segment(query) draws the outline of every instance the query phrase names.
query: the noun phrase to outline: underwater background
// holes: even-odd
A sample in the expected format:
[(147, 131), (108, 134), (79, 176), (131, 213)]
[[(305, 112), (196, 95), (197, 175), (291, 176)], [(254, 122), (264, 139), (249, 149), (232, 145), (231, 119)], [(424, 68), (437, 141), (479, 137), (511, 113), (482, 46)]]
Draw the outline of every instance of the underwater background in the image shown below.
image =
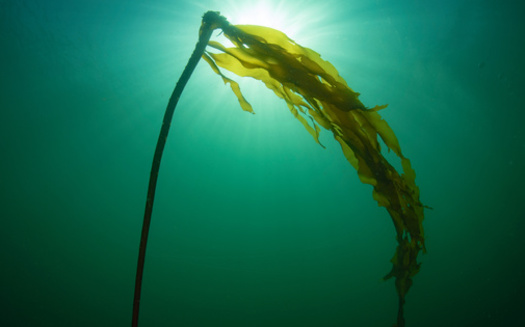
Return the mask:
[[(202, 14), (208, 10), (218, 10), (233, 23), (269, 24), (288, 33), (297, 43), (315, 50), (335, 66), (367, 107), (388, 104), (380, 113), (392, 128), (416, 172), (422, 203), (431, 207), (424, 220), (427, 254), (420, 256), (422, 266), (407, 296), (405, 308), (406, 326), (523, 326), (525, 322), (525, 210), (523, 205), (525, 174), (525, 111), (523, 97), (525, 66), (524, 7), (515, 1), (326, 0), (322, 1), (0, 0), (0, 326), (130, 326), (136, 261), (151, 160), (167, 101), (196, 43)], [(381, 281), (390, 270), (396, 244), (395, 233), (389, 214), (372, 199), (372, 186), (363, 184), (329, 132), (321, 132), (322, 149), (290, 114), (285, 103), (256, 81), (234, 77), (257, 114), (243, 113), (231, 89), (202, 61), (187, 86), (176, 109), (161, 167), (147, 253), (139, 326), (393, 326), (397, 312), (397, 297), (393, 280)]]

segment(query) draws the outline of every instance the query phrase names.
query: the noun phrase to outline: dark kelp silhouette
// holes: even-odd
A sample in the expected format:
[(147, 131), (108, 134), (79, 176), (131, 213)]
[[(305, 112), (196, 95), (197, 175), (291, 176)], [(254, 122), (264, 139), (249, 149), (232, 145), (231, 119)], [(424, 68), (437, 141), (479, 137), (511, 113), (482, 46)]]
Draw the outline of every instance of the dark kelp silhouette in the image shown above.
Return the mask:
[[(228, 83), (237, 97), (243, 110), (253, 113), (253, 109), (243, 96), (237, 83), (220, 72), (220, 67), (243, 77), (247, 76), (260, 80), (279, 97), (285, 100), (291, 113), (297, 118), (318, 143), (321, 127), (331, 131), (339, 143), (346, 158), (357, 171), (362, 182), (373, 186), (373, 198), (389, 212), (396, 230), (398, 246), (392, 260), (393, 268), (383, 279), (394, 277), (399, 301), (397, 327), (405, 326), (403, 310), (406, 295), (412, 284), (412, 277), (419, 271), (420, 265), (417, 261), (418, 252), (425, 251), (423, 228), (424, 207), (419, 200), (419, 190), (415, 183), (415, 174), (408, 159), (403, 156), (397, 139), (393, 131), (377, 112), (387, 105), (366, 108), (358, 99), (359, 93), (353, 91), (330, 63), (321, 59), (320, 55), (312, 50), (298, 45), (281, 32), (270, 28), (258, 26), (233, 26), (217, 12), (209, 11), (203, 17), (197, 45), (170, 98), (165, 114), (153, 160), (147, 197), (137, 268), (132, 326), (138, 326), (139, 305), (146, 247), (160, 162), (175, 107), (186, 84), (201, 57)], [(378, 136), (383, 141), (387, 148), (400, 158), (403, 173), (399, 173), (382, 155)], [(225, 36), (233, 43), (234, 47), (227, 48), (217, 42), (209, 40), (214, 29), (221, 29)], [(207, 45), (220, 53), (206, 52)]]

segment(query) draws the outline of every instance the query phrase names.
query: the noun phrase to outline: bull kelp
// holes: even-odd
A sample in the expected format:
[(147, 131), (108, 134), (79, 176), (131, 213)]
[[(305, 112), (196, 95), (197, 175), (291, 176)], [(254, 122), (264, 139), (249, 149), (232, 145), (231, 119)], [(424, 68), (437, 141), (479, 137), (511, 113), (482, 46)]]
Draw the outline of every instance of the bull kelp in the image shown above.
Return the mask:
[[(204, 59), (217, 74), (231, 87), (243, 110), (253, 113), (253, 108), (242, 94), (238, 83), (223, 74), (221, 68), (243, 77), (251, 77), (262, 82), (279, 97), (285, 101), (291, 112), (319, 144), (319, 135), (322, 129), (329, 130), (340, 145), (347, 160), (356, 169), (361, 182), (373, 186), (373, 197), (379, 205), (386, 208), (396, 228), (397, 248), (391, 261), (394, 267), (383, 279), (394, 278), (399, 301), (397, 327), (405, 326), (403, 311), (406, 295), (412, 284), (412, 278), (419, 272), (418, 254), (425, 250), (423, 229), (424, 207), (419, 199), (419, 189), (415, 183), (415, 173), (408, 159), (403, 155), (398, 141), (393, 131), (377, 112), (387, 105), (368, 108), (358, 99), (359, 94), (351, 89), (332, 64), (323, 60), (317, 52), (299, 45), (278, 30), (260, 26), (244, 25), (232, 25), (217, 12), (210, 11), (204, 15), (196, 47), (173, 92), (167, 107), (152, 165), (138, 261), (132, 326), (138, 326), (138, 313), (145, 252), (159, 167), (174, 110), (184, 88), (200, 58)], [(381, 153), (381, 139), (388, 151), (392, 151), (401, 161), (402, 172), (398, 172)], [(209, 41), (214, 29), (220, 29), (234, 46), (229, 48), (215, 41)], [(206, 51), (207, 45), (216, 52)]]

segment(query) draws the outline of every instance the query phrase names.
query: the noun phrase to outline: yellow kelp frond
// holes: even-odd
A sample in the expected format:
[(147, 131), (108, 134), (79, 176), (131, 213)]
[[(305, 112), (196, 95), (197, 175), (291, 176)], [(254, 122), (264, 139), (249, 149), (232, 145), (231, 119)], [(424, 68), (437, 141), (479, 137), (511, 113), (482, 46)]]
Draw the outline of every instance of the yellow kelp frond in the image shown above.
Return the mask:
[(217, 74), (221, 76), (225, 84), (230, 84), (230, 86), (232, 90), (237, 97), (241, 106), (242, 109), (251, 113), (254, 113), (252, 107), (244, 97), (241, 92), (240, 89), (239, 84), (231, 79), (222, 74), (219, 69), (216, 65), (214, 61), (205, 53), (202, 58), (208, 63)]
[[(377, 112), (387, 105), (367, 109), (358, 98), (359, 94), (351, 89), (332, 64), (323, 60), (319, 54), (312, 50), (298, 45), (281, 32), (267, 27), (255, 26), (235, 26), (225, 23), (221, 28), (234, 47), (228, 48), (217, 42), (209, 42), (209, 46), (220, 53), (208, 52), (205, 58), (215, 71), (225, 78), (218, 70), (218, 66), (242, 77), (251, 77), (261, 81), (280, 98), (284, 99), (293, 115), (299, 120), (318, 142), (320, 127), (331, 130), (335, 138), (340, 144), (346, 158), (357, 171), (362, 182), (373, 186), (373, 196), (379, 205), (385, 207), (389, 213), (396, 229), (398, 246), (392, 261), (393, 269), (385, 278), (395, 277), (399, 298), (403, 300), (420, 265), (417, 261), (418, 253), (424, 249), (424, 237), (422, 223), (424, 215), (423, 206), (419, 200), (419, 190), (415, 183), (415, 173), (408, 159), (404, 157), (394, 132)], [(403, 172), (398, 172), (381, 153), (381, 146), (378, 138), (400, 158)], [(240, 101), (244, 101), (240, 92), (235, 92)]]

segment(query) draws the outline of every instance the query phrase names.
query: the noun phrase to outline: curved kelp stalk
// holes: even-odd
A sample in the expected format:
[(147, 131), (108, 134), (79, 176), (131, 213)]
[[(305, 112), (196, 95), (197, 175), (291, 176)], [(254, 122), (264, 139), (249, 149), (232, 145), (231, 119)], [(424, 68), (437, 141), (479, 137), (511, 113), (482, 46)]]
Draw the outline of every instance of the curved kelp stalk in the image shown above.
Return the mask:
[[(424, 207), (419, 200), (419, 190), (415, 183), (415, 173), (408, 159), (404, 157), (394, 132), (382, 118), (377, 111), (386, 107), (386, 105), (367, 108), (358, 98), (359, 94), (351, 89), (333, 66), (314, 51), (297, 44), (281, 32), (267, 27), (245, 25), (234, 26), (216, 12), (209, 11), (204, 15), (197, 45), (182, 75), (177, 83), (166, 110), (153, 161), (147, 198), (137, 269), (132, 326), (138, 326), (138, 317), (145, 253), (157, 178), (164, 146), (175, 107), (184, 87), (201, 56), (224, 81), (229, 84), (238, 99), (242, 109), (253, 113), (252, 107), (243, 96), (237, 83), (223, 74), (219, 68), (225, 69), (241, 77), (251, 77), (261, 81), (279, 97), (285, 101), (290, 111), (313, 137), (318, 144), (321, 129), (330, 130), (341, 146), (344, 156), (357, 171), (361, 182), (373, 185), (373, 197), (379, 205), (386, 208), (395, 226), (397, 237), (397, 249), (391, 261), (394, 267), (383, 279), (394, 277), (399, 301), (397, 327), (405, 326), (403, 311), (406, 295), (412, 284), (412, 278), (419, 271), (420, 265), (417, 261), (418, 254), (425, 250), (423, 229)], [(379, 138), (400, 159), (403, 172), (399, 172), (382, 156)], [(217, 42), (209, 41), (212, 31), (218, 27), (235, 46), (228, 48)], [(207, 43), (215, 52), (206, 51)]]

